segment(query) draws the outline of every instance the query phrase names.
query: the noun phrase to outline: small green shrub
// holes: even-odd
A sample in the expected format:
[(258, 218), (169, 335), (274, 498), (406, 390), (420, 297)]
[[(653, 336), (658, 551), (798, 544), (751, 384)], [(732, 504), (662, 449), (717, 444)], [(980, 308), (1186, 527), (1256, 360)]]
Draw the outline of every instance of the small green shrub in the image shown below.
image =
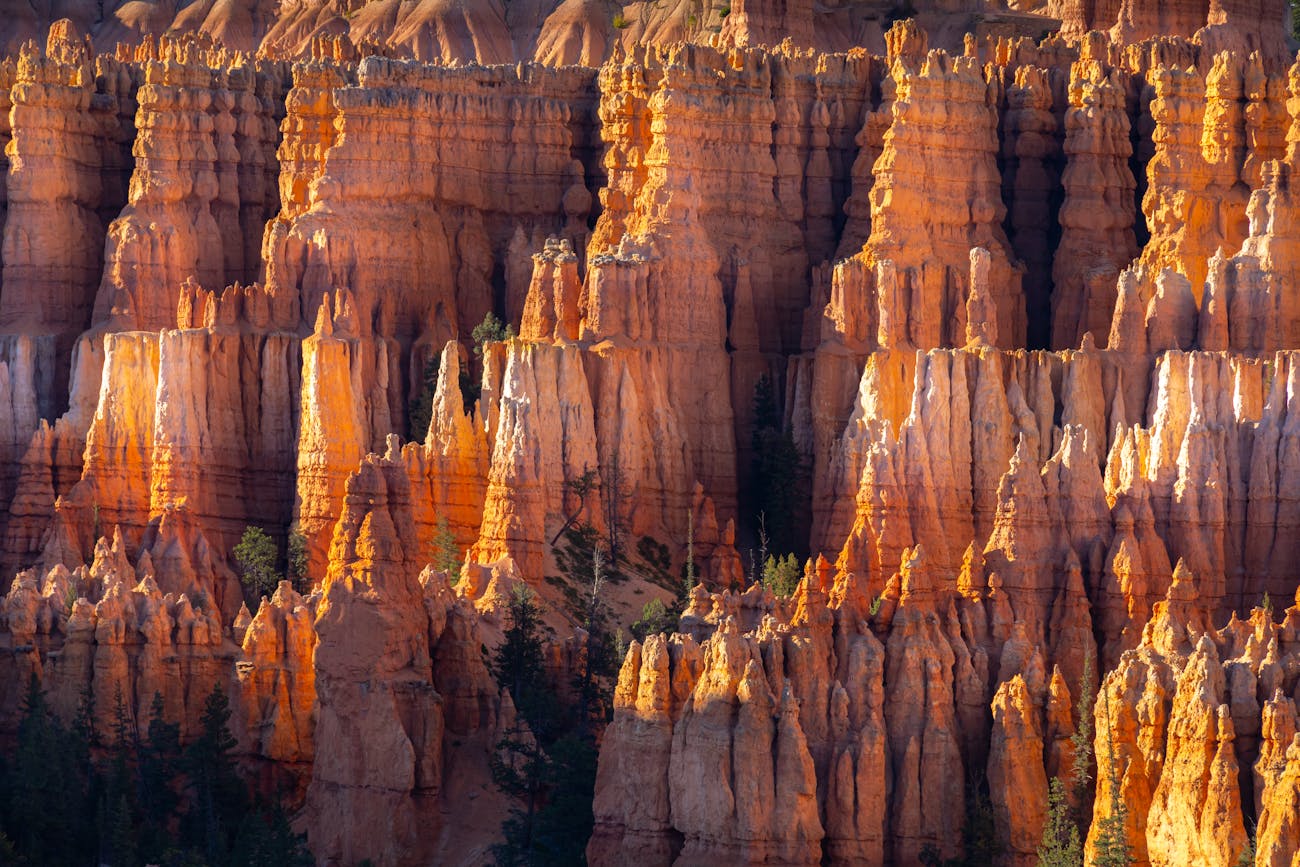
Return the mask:
[(474, 352), (475, 356), (481, 357), (486, 343), (507, 340), (515, 336), (513, 327), (502, 322), (493, 312), (489, 311), (485, 316), (482, 322), (472, 330), (471, 337), (474, 343)]
[(630, 630), (637, 641), (644, 641), (648, 635), (669, 632), (673, 630), (676, 625), (676, 619), (665, 604), (660, 599), (654, 599), (643, 606), (640, 618), (631, 625)]
[(761, 583), (776, 595), (782, 597), (789, 597), (794, 593), (802, 576), (802, 570), (799, 562), (794, 554), (788, 554), (783, 559), (770, 555), (764, 565)]

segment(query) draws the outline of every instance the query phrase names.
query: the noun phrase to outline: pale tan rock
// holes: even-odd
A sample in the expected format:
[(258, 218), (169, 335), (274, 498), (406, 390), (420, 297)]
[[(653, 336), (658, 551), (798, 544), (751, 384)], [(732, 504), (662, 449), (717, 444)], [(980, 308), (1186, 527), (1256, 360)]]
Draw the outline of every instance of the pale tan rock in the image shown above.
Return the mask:
[(516, 561), (524, 576), (537, 580), (542, 574), (551, 536), (563, 525), (566, 484), (599, 463), (594, 451), (595, 437), (592, 398), (578, 349), (512, 341), (508, 346), (482, 528), (468, 559), (477, 563), (492, 563), (508, 557)]
[[(969, 249), (981, 246), (990, 252), (989, 288), (997, 324), (994, 332), (1007, 347), (1024, 344), (1023, 299), (1018, 292), (1022, 272), (1010, 260), (1009, 246), (1001, 227), (1004, 211), (996, 162), (996, 131), (992, 108), (985, 104), (986, 82), (969, 57), (950, 58), (942, 52), (931, 52), (918, 67), (909, 67), (902, 59), (894, 61), (890, 72), (897, 89), (882, 153), (875, 166), (876, 183), (872, 190), (872, 229), (865, 248), (870, 264), (892, 259), (910, 294), (908, 318), (914, 344), (923, 348), (964, 343), (965, 311), (961, 309), (968, 294)], [(904, 153), (927, 153), (926, 159), (962, 166), (961, 172), (936, 172)], [(949, 106), (942, 117), (927, 110), (929, 104), (941, 102)], [(939, 202), (964, 202), (966, 207), (939, 206)], [(936, 186), (934, 178), (944, 177), (944, 185)]]
[(1038, 848), (1042, 841), (1042, 828), (1046, 819), (1047, 779), (1042, 762), (1043, 740), (1039, 727), (1039, 712), (1022, 677), (1017, 675), (1001, 685), (993, 700), (993, 730), (988, 767), (990, 792), (998, 836), (1008, 864), (1032, 864), (1036, 862)]
[(307, 837), (318, 857), (374, 857), (387, 864), (418, 863), (437, 839), (427, 824), (440, 822), (436, 809), (441, 786), (443, 714), (432, 680), (428, 619), (418, 578), (419, 564), (402, 542), (413, 538), (408, 484), (403, 466), (369, 456), (348, 480), (346, 501), (331, 543), (330, 565), (316, 613), (317, 643), (313, 657), (319, 706), (315, 733), (316, 757), (307, 794)]
[(239, 706), (244, 715), (237, 729), (255, 735), (256, 743), (244, 745), (246, 751), (289, 765), (309, 763), (314, 755), (314, 724), (313, 711), (316, 700), (315, 675), (312, 659), (317, 637), (313, 624), (314, 616), (311, 603), (295, 592), (287, 582), (281, 582), (273, 596), (262, 600), (255, 617), (248, 621), (241, 641), (243, 665), (237, 666)]
[(318, 311), (314, 333), (302, 343), (301, 405), (297, 453), (297, 498), (293, 514), (306, 540), (310, 574), (323, 575), (329, 536), (340, 511), (346, 478), (367, 452), (376, 447), (393, 425), (385, 392), (390, 366), (387, 343), (356, 337), (351, 297), (342, 292), (333, 298), (325, 297)]
[(942, 816), (963, 814), (965, 795), (960, 775), (952, 772), (963, 765), (958, 747), (951, 735), (955, 721), (953, 686), (946, 675), (953, 663), (953, 652), (934, 617), (935, 587), (921, 551), (912, 551), (902, 567), (902, 593), (887, 646), (885, 711), (891, 769), (894, 782), (890, 823), (894, 859), (912, 861), (928, 843), (947, 855), (957, 850), (960, 834)]
[(1300, 780), (1300, 737), (1296, 735), (1286, 753), (1285, 766), (1272, 798), (1264, 804), (1257, 831), (1255, 864), (1276, 867), (1294, 864), (1300, 830), (1297, 826), (1296, 813), (1298, 807), (1296, 794)]
[(1246, 842), (1241, 816), (1236, 761), (1231, 746), (1233, 731), (1226, 707), (1218, 704), (1224, 688), (1218, 657), (1210, 637), (1203, 636), (1179, 677), (1170, 718), (1167, 753), (1159, 784), (1154, 792), (1146, 830), (1147, 848), (1152, 865), (1183, 863), (1189, 858), (1205, 864), (1234, 864)]

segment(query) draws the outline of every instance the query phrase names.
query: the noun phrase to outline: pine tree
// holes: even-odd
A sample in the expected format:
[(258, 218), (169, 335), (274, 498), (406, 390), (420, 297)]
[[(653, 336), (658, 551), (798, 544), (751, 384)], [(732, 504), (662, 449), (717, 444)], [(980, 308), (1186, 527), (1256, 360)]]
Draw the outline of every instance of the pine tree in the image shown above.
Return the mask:
[(798, 499), (804, 473), (803, 458), (790, 433), (785, 430), (771, 379), (763, 375), (755, 386), (753, 405), (754, 426), (751, 441), (753, 455), (750, 480), (754, 502), (770, 527), (772, 542), (779, 550), (797, 550), (803, 540), (798, 530)]
[(1048, 813), (1038, 854), (1038, 867), (1081, 867), (1083, 860), (1082, 833), (1088, 826), (1087, 818), (1090, 812), (1087, 808), (1091, 780), (1093, 744), (1093, 719), (1092, 654), (1085, 655), (1079, 686), (1079, 698), (1076, 706), (1077, 720), (1071, 739), (1073, 758), (1069, 775), (1069, 790), (1061, 777), (1054, 778), (1049, 784)]
[(101, 776), (102, 784), (97, 807), (97, 822), (99, 834), (100, 863), (114, 867), (135, 867), (139, 863), (139, 843), (136, 832), (138, 810), (134, 801), (136, 791), (134, 770), (131, 766), (132, 757), (138, 754), (139, 747), (133, 722), (119, 685), (114, 694), (113, 738)]
[(246, 791), (236, 772), (232, 752), (237, 743), (227, 727), (231, 713), (228, 700), (218, 683), (207, 698), (200, 721), (201, 731), (199, 736), (185, 751), (184, 768), (193, 789), (192, 807), (183, 825), (188, 841), (201, 849), (210, 864), (226, 859), (232, 838), (245, 811)]
[(164, 715), (165, 708), (161, 694), (156, 691), (152, 701), (146, 742), (139, 748), (140, 812), (143, 819), (141, 830), (141, 851), (149, 861), (157, 861), (171, 845), (171, 825), (179, 806), (179, 799), (174, 786), (180, 771), (181, 754), (179, 725), (167, 722)]
[(615, 675), (621, 661), (616, 650), (616, 637), (610, 626), (610, 618), (603, 596), (605, 582), (604, 573), (605, 557), (603, 551), (598, 548), (593, 552), (592, 581), (588, 591), (582, 626), (586, 634), (586, 653), (584, 663), (573, 678), (573, 686), (578, 699), (577, 716), (577, 732), (580, 737), (588, 737), (594, 728), (602, 728), (613, 711), (609, 701), (612, 694), (605, 682)]
[(300, 529), (299, 524), (295, 521), (290, 527), (287, 538), (286, 553), (286, 567), (287, 577), (296, 591), (304, 594), (310, 590), (310, 577), (308, 573), (308, 555), (306, 538)]
[(1097, 867), (1131, 867), (1133, 860), (1127, 837), (1127, 807), (1120, 798), (1119, 789), (1122, 776), (1118, 768), (1118, 759), (1114, 754), (1112, 733), (1110, 729), (1110, 714), (1109, 693), (1103, 689), (1105, 704), (1105, 717), (1107, 728), (1108, 766), (1107, 770), (1110, 795), (1110, 812), (1098, 821), (1098, 834), (1095, 840), (1093, 864)]
[(643, 606), (640, 618), (631, 625), (630, 629), (634, 638), (638, 641), (644, 641), (648, 635), (672, 631), (677, 622), (663, 601), (656, 598), (647, 603)]
[(694, 552), (694, 523), (693, 510), (688, 510), (686, 552), (684, 568), (683, 592), (681, 597), (683, 610), (689, 604), (691, 593), (697, 583), (696, 568)]
[(1074, 802), (1080, 813), (1080, 823), (1083, 825), (1088, 813), (1086, 809), (1092, 778), (1094, 723), (1093, 656), (1089, 652), (1084, 658), (1079, 687), (1079, 698), (1076, 705), (1077, 722), (1070, 740), (1073, 748), (1073, 760), (1071, 770), (1071, 781)]
[(627, 533), (627, 518), (631, 496), (622, 466), (620, 449), (615, 447), (608, 462), (601, 472), (601, 486), (602, 502), (606, 527), (606, 536), (609, 558), (609, 567), (612, 572), (618, 573), (623, 555), (623, 541)]
[(475, 326), (471, 333), (471, 337), (474, 343), (474, 356), (482, 356), (486, 344), (510, 339), (516, 336), (513, 327), (502, 322), (493, 312), (489, 311), (479, 325)]
[(494, 785), (515, 802), (502, 826), (503, 842), (492, 848), (498, 867), (533, 866), (536, 846), (535, 823), (549, 769), (546, 753), (527, 730), (517, 726), (506, 733), (489, 762)]
[(439, 516), (436, 523), (436, 527), (432, 542), (432, 564), (435, 570), (446, 573), (451, 584), (455, 585), (459, 580), (462, 565), (459, 556), (459, 551), (455, 537), (451, 531), (445, 516)]
[(1083, 852), (1079, 829), (1072, 814), (1064, 785), (1058, 776), (1049, 783), (1048, 814), (1043, 830), (1042, 841), (1037, 852), (1037, 867), (1080, 867), (1083, 863)]
[(272, 595), (281, 577), (275, 567), (278, 555), (275, 543), (263, 529), (253, 526), (245, 527), (240, 541), (233, 550), (233, 555), (239, 567), (241, 583), (260, 597)]
[(94, 859), (93, 819), (93, 803), (87, 803), (89, 781), (83, 772), (82, 757), (88, 754), (88, 745), (81, 742), (78, 734), (63, 727), (53, 715), (37, 678), (33, 673), (24, 698), (15, 746), (0, 774), (0, 828), (16, 852), (31, 864), (60, 866), (86, 864)]
[(1247, 846), (1243, 849), (1238, 858), (1235, 867), (1254, 867), (1257, 856), (1257, 830), (1253, 825), (1249, 832), (1248, 837)]
[(788, 597), (794, 594), (802, 577), (803, 572), (798, 560), (794, 554), (789, 554), (784, 558), (768, 557), (763, 569), (763, 575), (761, 583), (778, 597)]
[(247, 813), (240, 823), (229, 861), (229, 867), (312, 867), (314, 860), (307, 849), (303, 838), (294, 834), (282, 810), (278, 806), (270, 809), (256, 809)]
[(435, 356), (427, 361), (417, 390), (413, 389), (414, 394), (408, 406), (408, 423), (411, 442), (424, 443), (431, 423), (433, 401), (435, 397), (439, 376), (439, 358)]
[(546, 779), (546, 798), (534, 821), (532, 867), (565, 867), (585, 864), (585, 849), (594, 825), (593, 804), (597, 757), (596, 746), (592, 738), (569, 735), (555, 742), (547, 749)]
[(508, 691), (520, 716), (535, 734), (542, 735), (549, 727), (552, 703), (546, 693), (540, 613), (533, 591), (523, 585), (516, 585), (508, 606), (510, 622), (503, 641), (493, 655), (492, 672), (500, 686)]

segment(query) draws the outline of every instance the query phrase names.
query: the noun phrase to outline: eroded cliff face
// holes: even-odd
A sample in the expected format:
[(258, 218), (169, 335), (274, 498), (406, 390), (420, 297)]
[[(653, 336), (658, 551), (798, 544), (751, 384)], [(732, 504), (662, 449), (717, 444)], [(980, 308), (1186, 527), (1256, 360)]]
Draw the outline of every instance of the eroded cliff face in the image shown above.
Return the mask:
[[(1048, 775), (1067, 771), (1060, 748), (1074, 731), (1067, 680), (1091, 689), (1078, 663), (1092, 656), (1092, 621), (1076, 561), (1053, 606), (1053, 636), (1035, 639), (996, 576), (983, 588), (970, 588), (968, 566), (948, 581), (936, 581), (921, 545), (904, 551), (900, 566), (874, 604), (856, 575), (810, 566), (789, 609), (762, 595), (714, 594), (702, 644), (699, 629), (633, 644), (619, 677), (614, 718), (602, 747), (596, 802), (597, 827), (587, 853), (593, 863), (616, 864), (635, 856), (647, 863), (751, 863), (762, 856), (783, 863), (914, 863), (922, 850), (958, 854), (967, 800), (987, 798), (1000, 850), (1009, 863), (1035, 863), (1046, 816)], [(1096, 794), (1087, 843), (1090, 860), (1109, 818), (1116, 815), (1135, 864), (1238, 864), (1250, 842), (1246, 828), (1257, 822), (1255, 864), (1286, 863), (1294, 847), (1293, 797), (1288, 788), (1295, 750), (1294, 624), (1300, 609), (1253, 608), (1249, 620), (1231, 619), (1219, 629), (1191, 571), (1180, 560), (1138, 641), (1103, 678), (1095, 705)], [(774, 800), (791, 808), (751, 826), (756, 808)]]
[[(927, 10), (887, 31), (862, 9), (745, 2), (723, 15), (636, 3), (617, 27), (604, 6), (309, 4), (188, 7), (172, 22), (123, 8), (59, 23), (0, 64), (0, 137), (6, 142), (0, 289), (0, 562), (12, 584), (0, 605), (0, 738), (11, 733), (31, 674), (67, 718), (87, 693), (109, 715), (119, 691), (135, 723), (146, 726), (155, 692), (188, 739), (214, 686), (231, 694), (241, 762), (260, 788), (291, 805), (320, 863), (474, 863), (507, 807), (490, 784), (490, 756), (516, 714), (483, 663), (516, 586), (533, 589), (556, 636), (569, 633), (588, 585), (565, 550), (576, 528), (618, 549), (608, 607), (624, 627), (692, 570), (675, 629), (632, 644), (621, 666), (596, 778), (592, 864), (902, 864), (963, 854), (966, 815), (988, 813), (1005, 863), (1034, 864), (1052, 777), (1070, 774), (1081, 691), (1094, 691), (1095, 788), (1083, 800), (1090, 853), (1117, 817), (1140, 864), (1237, 864), (1253, 833), (1257, 865), (1285, 863), (1297, 846), (1297, 607), (1277, 611), (1296, 594), (1300, 310), (1292, 298), (1300, 65), (1287, 69), (1264, 7), (1075, 9)], [(248, 526), (304, 545), (306, 569), (263, 599), (240, 585), (232, 550)], [(754, 582), (775, 519), (809, 558), (792, 597)], [(756, 478), (776, 439), (792, 453), (786, 514), (769, 514)], [(584, 653), (582, 632), (549, 646), (547, 670), (567, 674)], [(1065, 20), (1061, 36), (1012, 38), (1045, 12)], [(84, 32), (134, 43), (97, 57)], [(490, 312), (511, 331), (474, 333)]]

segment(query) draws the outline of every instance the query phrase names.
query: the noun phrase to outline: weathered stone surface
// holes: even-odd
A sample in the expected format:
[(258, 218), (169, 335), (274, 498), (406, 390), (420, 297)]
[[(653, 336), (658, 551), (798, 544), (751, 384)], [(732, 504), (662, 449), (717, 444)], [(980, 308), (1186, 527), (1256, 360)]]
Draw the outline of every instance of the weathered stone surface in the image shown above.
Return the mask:
[(1123, 80), (1117, 70), (1107, 70), (1098, 60), (1082, 59), (1071, 68), (1064, 148), (1066, 166), (1062, 178), (1065, 197), (1060, 210), (1061, 239), (1053, 260), (1052, 346), (1074, 349), (1088, 333), (1100, 345), (1106, 345), (1118, 276), (1136, 254), (1134, 191), (1136, 187), (1129, 165), (1132, 148)]
[[(1126, 834), (1140, 864), (1235, 864), (1257, 819), (1258, 863), (1286, 863), (1293, 849), (1297, 608), (1277, 622), (1271, 600), (1292, 598), (1300, 523), (1293, 397), (1300, 389), (1291, 181), (1300, 77), (1259, 29), (1269, 6), (929, 8), (881, 33), (888, 8), (748, 2), (729, 10), (592, 4), (305, 3), (71, 10), (45, 43), (0, 63), (0, 137), (6, 144), (0, 284), (0, 566), (16, 579), (0, 607), (0, 738), (11, 733), (27, 676), (37, 673), (65, 717), (88, 688), (105, 715), (119, 690), (139, 723), (157, 692), (188, 738), (213, 685), (232, 693), (241, 760), (263, 793), (286, 792), (321, 860), (460, 863), (486, 850), (506, 807), (488, 781), (493, 742), (515, 718), (484, 664), (512, 588), (535, 587), (553, 628), (574, 614), (563, 532), (582, 525), (620, 549), (610, 609), (625, 630), (647, 600), (670, 598), (689, 548), (697, 575), (674, 634), (646, 636), (625, 658), (598, 771), (592, 863), (915, 863), (926, 850), (961, 856), (961, 817), (987, 794), (1007, 863), (1034, 863), (1048, 778), (1069, 773), (1084, 660), (1095, 659), (1097, 777), (1090, 845), (1117, 797), (1128, 806)], [(766, 378), (770, 414), (804, 462), (791, 476), (791, 546), (811, 556), (789, 599), (750, 581), (761, 569), (755, 393)], [(251, 525), (306, 538), (308, 573), (261, 601), (239, 586), (230, 551)], [(547, 675), (564, 685), (584, 656), (581, 634), (547, 649)], [(1015, 39), (1046, 13), (1064, 18), (1066, 37)], [(519, 336), (481, 342), (473, 332), (491, 311)], [(45, 35), (24, 6), (0, 39)], [(96, 57), (80, 33), (132, 45)]]
[(316, 750), (306, 797), (306, 821), (309, 840), (318, 858), (356, 860), (362, 852), (384, 864), (415, 864), (437, 857), (443, 799), (463, 789), (448, 776), (452, 746), (466, 740), (465, 750), (480, 750), (478, 762), (485, 761), (508, 697), (497, 698), (480, 657), (472, 610), (456, 602), (443, 576), (421, 574), (411, 513), (410, 488), (403, 463), (370, 455), (348, 479), (344, 507), (331, 541), (330, 562), (315, 613), (314, 675), (318, 706), (314, 739)]

